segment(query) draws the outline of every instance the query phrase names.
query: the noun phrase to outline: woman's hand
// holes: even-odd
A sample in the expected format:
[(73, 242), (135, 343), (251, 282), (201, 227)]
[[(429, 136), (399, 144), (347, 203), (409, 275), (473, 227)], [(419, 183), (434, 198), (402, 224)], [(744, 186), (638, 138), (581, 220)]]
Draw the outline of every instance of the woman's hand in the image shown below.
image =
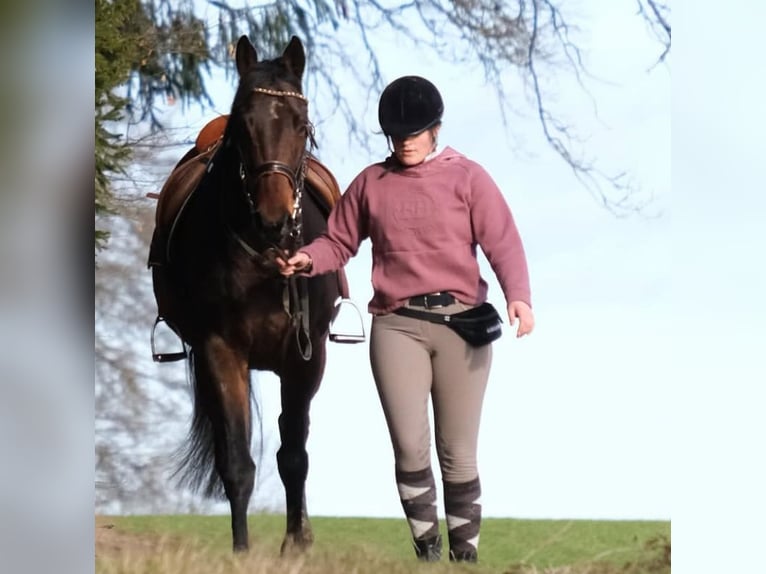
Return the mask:
[(279, 268), (279, 272), (284, 276), (290, 276), (297, 272), (305, 271), (311, 268), (312, 260), (306, 252), (299, 251), (286, 261), (280, 257), (276, 257), (276, 262)]
[(534, 315), (529, 305), (522, 301), (513, 301), (509, 303), (507, 308), (509, 319), (511, 326), (515, 325), (517, 318), (519, 321), (519, 325), (516, 334), (517, 338), (530, 334), (534, 328)]

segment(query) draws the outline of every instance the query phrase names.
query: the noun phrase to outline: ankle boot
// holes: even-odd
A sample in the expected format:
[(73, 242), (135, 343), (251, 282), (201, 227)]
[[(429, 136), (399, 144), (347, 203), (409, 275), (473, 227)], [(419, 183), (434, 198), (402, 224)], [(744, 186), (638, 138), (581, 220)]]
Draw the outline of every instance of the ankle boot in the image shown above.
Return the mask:
[(434, 537), (418, 540), (412, 540), (416, 555), (420, 561), (433, 562), (441, 560), (442, 544), (441, 534)]
[(450, 562), (460, 562), (477, 563), (477, 553), (475, 550), (459, 551), (450, 550), (449, 554), (449, 558)]

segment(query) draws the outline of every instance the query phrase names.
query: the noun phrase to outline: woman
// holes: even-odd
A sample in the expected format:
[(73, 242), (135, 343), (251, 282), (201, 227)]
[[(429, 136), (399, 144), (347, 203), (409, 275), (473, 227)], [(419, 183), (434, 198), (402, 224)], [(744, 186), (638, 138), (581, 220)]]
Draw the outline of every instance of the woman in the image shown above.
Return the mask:
[(385, 161), (368, 166), (353, 181), (329, 217), (327, 232), (285, 261), (279, 260), (281, 273), (288, 276), (296, 272), (312, 276), (337, 270), (356, 254), (361, 241), (370, 237), (373, 251), (372, 280), (374, 295), (367, 308), (373, 315), (370, 344), (371, 366), (393, 444), (396, 481), (404, 512), (411, 528), (416, 555), (423, 561), (440, 560), (441, 548), (436, 504), (437, 492), (431, 467), (428, 399), (433, 401), (436, 447), (442, 478), (451, 561), (476, 562), (481, 518), (480, 483), (476, 457), (480, 415), (492, 357), (491, 344), (472, 348), (449, 327), (394, 313), (401, 306), (449, 315), (475, 307), (487, 299), (487, 283), (481, 278), (476, 257), (476, 244), (482, 247), (504, 293), (511, 326), (518, 321), (517, 338), (529, 334), (534, 326), (527, 267), (523, 246), (508, 206), (492, 178), (476, 163), (449, 147), (436, 151), (443, 110), (442, 96), (432, 83), (419, 76), (404, 76), (387, 85), (379, 100), (379, 122), (394, 151)]

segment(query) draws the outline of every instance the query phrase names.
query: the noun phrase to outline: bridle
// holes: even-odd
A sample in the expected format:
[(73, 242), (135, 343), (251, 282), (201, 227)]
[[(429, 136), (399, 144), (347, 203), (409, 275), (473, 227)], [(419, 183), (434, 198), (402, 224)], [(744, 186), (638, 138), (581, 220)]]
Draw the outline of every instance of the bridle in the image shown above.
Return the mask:
[[(251, 215), (255, 215), (256, 211), (255, 203), (247, 188), (246, 181), (249, 179), (255, 182), (266, 175), (277, 174), (287, 178), (293, 191), (293, 209), (289, 229), (284, 235), (289, 235), (295, 242), (301, 237), (302, 229), (302, 195), (310, 150), (315, 146), (314, 131), (313, 126), (308, 120), (306, 124), (307, 132), (307, 143), (310, 148), (305, 147), (301, 157), (300, 165), (295, 169), (283, 162), (275, 160), (269, 160), (262, 162), (249, 171), (245, 167), (241, 150), (239, 150), (240, 158), (240, 179), (245, 189), (245, 196), (251, 211)], [(308, 103), (308, 99), (299, 92), (256, 87), (251, 91), (277, 97), (293, 97)]]
[[(248, 189), (247, 180), (252, 180), (254, 184), (265, 175), (276, 174), (287, 178), (293, 191), (293, 210), (288, 224), (283, 225), (281, 232), (281, 245), (288, 237), (295, 250), (303, 245), (302, 202), (306, 172), (311, 151), (316, 145), (313, 125), (307, 120), (306, 124), (307, 132), (306, 144), (302, 153), (300, 165), (295, 169), (283, 162), (275, 160), (263, 161), (249, 172), (245, 167), (242, 151), (238, 150), (240, 156), (239, 173), (245, 197), (250, 209), (251, 218), (255, 218), (257, 211), (252, 195)], [(309, 311), (307, 278), (287, 277), (283, 297), (283, 308), (294, 324), (299, 352), (304, 360), (310, 360), (312, 353), (312, 346), (309, 334)], [(252, 259), (264, 266), (271, 265), (270, 259), (246, 242), (239, 234), (228, 228), (231, 235)], [(308, 99), (300, 92), (278, 90), (256, 87), (251, 91), (277, 97), (293, 97), (308, 103)], [(269, 244), (265, 251), (272, 250), (286, 260), (288, 256), (279, 245)]]

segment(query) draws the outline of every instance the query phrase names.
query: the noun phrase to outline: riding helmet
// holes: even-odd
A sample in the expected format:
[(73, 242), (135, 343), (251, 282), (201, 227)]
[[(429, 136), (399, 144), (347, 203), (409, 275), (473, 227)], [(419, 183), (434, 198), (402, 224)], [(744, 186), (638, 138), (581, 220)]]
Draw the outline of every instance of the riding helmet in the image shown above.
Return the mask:
[(380, 97), (378, 115), (382, 131), (388, 136), (396, 138), (403, 138), (416, 135), (432, 127), (440, 122), (444, 109), (442, 97), (433, 83), (419, 76), (403, 76), (390, 83), (384, 90)]

